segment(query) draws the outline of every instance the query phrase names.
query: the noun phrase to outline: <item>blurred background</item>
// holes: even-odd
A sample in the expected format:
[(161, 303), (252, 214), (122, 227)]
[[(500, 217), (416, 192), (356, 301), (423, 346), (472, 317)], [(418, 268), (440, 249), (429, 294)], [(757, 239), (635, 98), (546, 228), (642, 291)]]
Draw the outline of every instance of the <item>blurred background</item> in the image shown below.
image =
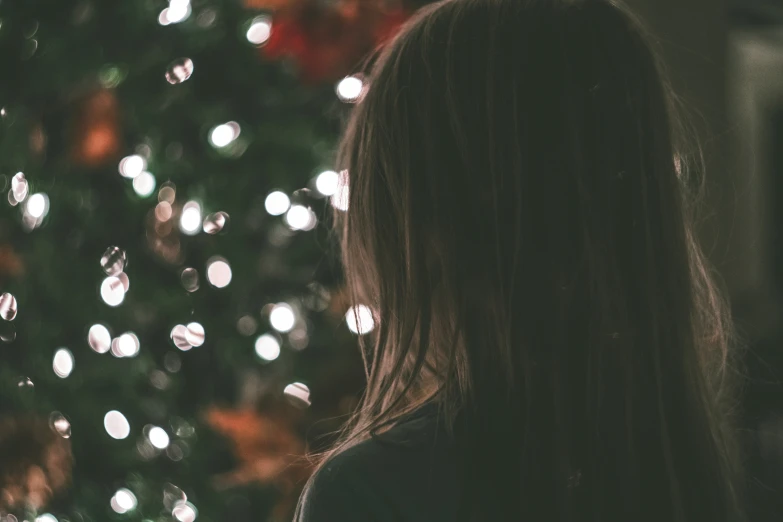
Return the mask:
[[(425, 0), (8, 0), (0, 0), (0, 429), (0, 519), (4, 521), (287, 521), (310, 468), (298, 455), (324, 447), (356, 401), (364, 376), (355, 340), (374, 326), (360, 309), (358, 324), (342, 291), (340, 269), (324, 218), (332, 206), (344, 210), (333, 152), (344, 119), (365, 88), (359, 65), (368, 52), (388, 39)], [(708, 201), (700, 232), (704, 245), (724, 279), (742, 335), (749, 345), (743, 419), (752, 485), (751, 520), (780, 520), (783, 513), (783, 306), (783, 0), (628, 0), (658, 39), (676, 89), (687, 106), (703, 146), (708, 172)]]

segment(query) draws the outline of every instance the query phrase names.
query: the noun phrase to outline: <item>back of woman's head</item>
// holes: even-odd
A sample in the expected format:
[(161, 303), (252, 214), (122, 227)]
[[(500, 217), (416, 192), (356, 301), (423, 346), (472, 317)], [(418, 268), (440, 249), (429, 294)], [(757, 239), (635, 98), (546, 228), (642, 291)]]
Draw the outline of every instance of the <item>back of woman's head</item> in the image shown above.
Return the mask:
[(434, 386), (460, 450), (465, 513), (481, 520), (578, 520), (737, 521), (739, 463), (727, 416), (730, 325), (721, 299), (694, 239), (691, 197), (696, 191), (691, 163), (698, 153), (681, 144), (673, 100), (654, 54), (634, 18), (608, 0), (451, 0), (426, 7), (381, 53), (368, 76), (368, 91), (352, 112), (339, 158), (348, 173), (349, 209), (336, 217), (347, 278), (355, 299), (373, 307), (379, 320), (371, 346), (365, 346), (368, 388), (344, 442), (348, 445), (389, 424), (403, 411), (414, 407)]

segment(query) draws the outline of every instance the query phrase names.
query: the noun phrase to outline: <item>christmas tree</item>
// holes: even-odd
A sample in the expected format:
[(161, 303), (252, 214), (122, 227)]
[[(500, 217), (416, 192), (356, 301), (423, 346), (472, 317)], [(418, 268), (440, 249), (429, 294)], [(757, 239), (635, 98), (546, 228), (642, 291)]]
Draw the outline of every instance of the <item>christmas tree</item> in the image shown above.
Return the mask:
[(329, 440), (360, 392), (363, 376), (355, 339), (373, 326), (347, 313), (360, 304), (345, 300), (327, 217), (332, 210), (345, 211), (340, 170), (332, 155), (343, 117), (366, 88), (357, 68), (365, 56), (388, 39), (416, 6), (381, 1), (189, 0), (114, 2), (91, 0), (0, 2), (0, 187), (4, 199), (0, 205), (0, 520), (78, 521), (135, 520), (165, 521), (287, 520), (310, 468), (301, 456)]

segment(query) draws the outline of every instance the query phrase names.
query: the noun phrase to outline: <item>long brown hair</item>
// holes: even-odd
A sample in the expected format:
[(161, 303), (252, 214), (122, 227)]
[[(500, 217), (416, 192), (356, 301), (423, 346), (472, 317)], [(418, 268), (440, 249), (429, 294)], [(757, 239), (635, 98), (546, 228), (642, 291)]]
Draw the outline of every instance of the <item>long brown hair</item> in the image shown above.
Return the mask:
[(741, 458), (732, 422), (737, 406), (735, 339), (725, 302), (695, 238), (696, 210), (703, 183), (698, 147), (687, 144), (676, 102), (648, 37), (628, 11), (610, 0), (448, 0), (424, 8), (380, 54), (368, 75), (368, 91), (350, 116), (338, 161), (347, 171), (348, 210), (335, 216), (347, 281), (354, 300), (372, 307), (379, 327), (362, 342), (368, 381), (365, 393), (334, 454), (382, 430), (435, 394), (446, 424), (457, 443), (465, 515), (476, 520), (628, 520), (714, 522), (743, 520)]

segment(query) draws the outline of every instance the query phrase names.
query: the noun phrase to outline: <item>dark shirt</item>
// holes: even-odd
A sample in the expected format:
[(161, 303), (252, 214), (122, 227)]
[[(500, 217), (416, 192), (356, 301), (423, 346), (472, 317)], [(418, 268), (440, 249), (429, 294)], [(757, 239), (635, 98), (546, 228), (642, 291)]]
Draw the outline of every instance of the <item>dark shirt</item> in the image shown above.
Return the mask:
[(454, 460), (454, 446), (437, 419), (437, 408), (430, 404), (411, 414), (388, 431), (361, 443), (333, 457), (315, 476), (304, 498), (297, 522), (453, 522), (457, 517), (457, 470)]

